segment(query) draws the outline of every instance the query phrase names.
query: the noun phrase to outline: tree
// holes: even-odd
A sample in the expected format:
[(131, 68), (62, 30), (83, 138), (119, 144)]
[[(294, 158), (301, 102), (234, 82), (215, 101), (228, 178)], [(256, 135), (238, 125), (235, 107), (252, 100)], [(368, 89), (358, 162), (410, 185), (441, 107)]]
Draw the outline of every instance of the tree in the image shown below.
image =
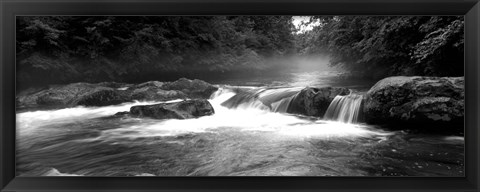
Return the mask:
[(292, 53), (294, 45), (292, 30), (291, 16), (108, 16), (22, 16), (17, 18), (17, 66), (19, 70), (19, 84), (26, 86), (38, 84), (43, 85), (53, 83), (66, 83), (78, 81), (98, 82), (103, 81), (121, 81), (128, 82), (152, 80), (165, 80), (166, 75), (174, 73), (180, 75), (199, 73), (220, 73), (259, 70), (266, 70), (270, 67), (263, 61), (270, 57)]
[(463, 76), (463, 18), (452, 16), (368, 16), (338, 16), (336, 17), (313, 17), (313, 19), (319, 20), (322, 24), (298, 38), (305, 40), (300, 48), (311, 54), (325, 53), (331, 55), (333, 65), (340, 65), (349, 71), (362, 77), (380, 78), (391, 75), (419, 75), (442, 76)]

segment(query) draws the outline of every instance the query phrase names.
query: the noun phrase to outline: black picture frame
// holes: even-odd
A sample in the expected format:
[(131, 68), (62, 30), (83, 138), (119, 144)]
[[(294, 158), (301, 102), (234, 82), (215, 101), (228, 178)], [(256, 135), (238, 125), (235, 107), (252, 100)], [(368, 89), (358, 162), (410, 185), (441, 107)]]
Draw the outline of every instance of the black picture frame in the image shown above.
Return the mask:
[[(0, 186), (1, 192), (26, 191), (220, 191), (459, 191), (470, 192), (479, 191), (480, 156), (479, 141), (479, 92), (480, 20), (480, 4), (478, 0), (285, 0), (121, 0), (106, 0), (102, 1), (78, 0), (0, 0), (1, 19), (0, 30), (1, 59), (0, 70)], [(15, 177), (15, 15), (465, 15), (465, 85), (466, 89), (465, 144), (465, 177)]]

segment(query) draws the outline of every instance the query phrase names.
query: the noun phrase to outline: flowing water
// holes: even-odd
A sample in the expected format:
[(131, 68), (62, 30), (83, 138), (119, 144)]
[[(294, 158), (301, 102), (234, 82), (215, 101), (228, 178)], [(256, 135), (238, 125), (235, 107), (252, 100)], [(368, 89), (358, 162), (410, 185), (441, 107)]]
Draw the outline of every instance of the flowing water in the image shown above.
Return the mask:
[(344, 96), (337, 95), (331, 103), (328, 108), (325, 114), (325, 119), (326, 119), (347, 123), (357, 123), (358, 121), (361, 110), (361, 106), (363, 97), (362, 95), (355, 94), (352, 94)]
[(124, 117), (112, 117), (116, 112), (128, 111), (131, 106), (159, 103), (146, 101), (103, 107), (80, 107), (43, 111), (33, 111), (17, 113), (17, 175), (24, 176), (217, 176), (464, 176), (464, 144), (463, 137), (454, 136), (413, 134), (403, 131), (391, 131), (386, 128), (367, 125), (359, 122), (359, 111), (361, 104), (361, 94), (336, 97), (327, 110), (326, 119), (293, 115), (285, 113), (291, 100), (302, 87), (281, 85), (281, 87), (252, 86), (248, 87), (236, 86), (224, 86), (211, 96), (210, 101), (215, 111), (214, 115), (184, 120), (160, 120)]

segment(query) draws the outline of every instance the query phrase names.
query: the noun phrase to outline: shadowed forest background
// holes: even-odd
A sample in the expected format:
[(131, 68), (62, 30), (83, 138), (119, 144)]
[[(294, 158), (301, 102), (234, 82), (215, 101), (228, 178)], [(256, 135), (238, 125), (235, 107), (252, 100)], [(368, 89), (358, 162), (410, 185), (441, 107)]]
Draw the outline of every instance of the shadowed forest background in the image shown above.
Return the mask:
[(17, 18), (16, 46), (17, 58), (17, 83), (20, 89), (29, 87), (78, 82), (95, 82), (110, 81), (136, 83), (151, 80), (173, 80), (183, 77), (208, 79), (211, 75), (219, 76), (237, 74), (260, 75), (286, 70), (295, 66), (294, 58), (313, 56), (330, 58), (330, 65), (344, 69), (346, 78), (378, 79), (394, 75), (448, 76), (463, 76), (464, 21), (463, 17), (419, 16), (315, 16), (302, 23), (303, 26), (313, 26), (312, 30), (299, 31), (299, 27), (294, 25), (292, 16), (150, 16), (140, 17), (110, 16), (98, 17), (79, 16), (21, 17)]

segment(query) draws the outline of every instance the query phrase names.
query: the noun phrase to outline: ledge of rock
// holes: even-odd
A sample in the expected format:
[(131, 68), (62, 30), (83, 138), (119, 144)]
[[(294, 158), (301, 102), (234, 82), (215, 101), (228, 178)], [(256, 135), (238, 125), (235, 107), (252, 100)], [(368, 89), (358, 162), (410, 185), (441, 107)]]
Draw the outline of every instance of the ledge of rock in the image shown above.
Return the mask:
[(299, 114), (308, 116), (323, 117), (330, 104), (334, 98), (338, 95), (347, 95), (351, 92), (349, 89), (341, 87), (324, 87), (320, 88), (308, 87), (301, 90), (292, 100), (289, 105), (287, 109), (287, 113), (295, 114)]
[(182, 78), (178, 80), (177, 81), (164, 83), (161, 87), (161, 89), (166, 90), (175, 90), (180, 91), (184, 93), (190, 97), (188, 98), (201, 98), (205, 99), (210, 97), (214, 92), (218, 90), (218, 87), (216, 87), (204, 81), (196, 79), (192, 80), (186, 79), (187, 78)]
[(185, 99), (189, 97), (186, 94), (181, 91), (171, 90), (164, 90), (158, 87), (144, 87), (140, 88), (130, 89), (130, 96), (131, 100), (138, 100), (159, 101), (165, 101), (177, 99)]
[(70, 104), (73, 105), (94, 106), (102, 106), (115, 105), (130, 101), (132, 101), (131, 100), (128, 95), (125, 91), (120, 91), (110, 88), (104, 88), (100, 87), (81, 95), (80, 97), (76, 98), (74, 98), (72, 103)]
[(178, 102), (170, 103), (164, 103), (152, 105), (146, 105), (134, 106), (130, 108), (130, 115), (136, 117), (147, 117), (157, 119), (185, 119), (196, 118), (200, 117), (214, 114), (214, 110), (211, 104), (207, 100), (201, 99), (196, 99), (194, 100), (187, 100)]
[(16, 101), (17, 108), (33, 108), (50, 107), (59, 108), (76, 106), (80, 105), (87, 106), (101, 106), (114, 105), (135, 100), (158, 101), (165, 101), (179, 99), (208, 99), (212, 93), (219, 89), (218, 88), (206, 82), (199, 80), (190, 80), (183, 78), (173, 82), (167, 82), (151, 81), (135, 85), (122, 83), (110, 82), (104, 82), (96, 84), (84, 83), (75, 83), (64, 85), (55, 85), (40, 89), (29, 89), (17, 94)]

